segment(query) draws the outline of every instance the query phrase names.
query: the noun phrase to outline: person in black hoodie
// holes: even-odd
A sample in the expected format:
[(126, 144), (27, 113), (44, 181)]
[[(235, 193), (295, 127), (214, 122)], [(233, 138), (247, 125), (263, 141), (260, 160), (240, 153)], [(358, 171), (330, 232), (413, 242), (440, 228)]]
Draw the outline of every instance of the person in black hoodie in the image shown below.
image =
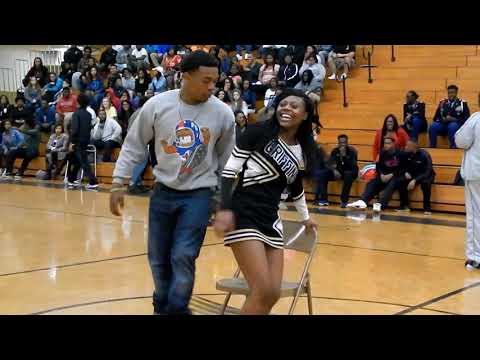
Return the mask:
[(117, 51), (112, 48), (112, 45), (107, 45), (105, 50), (102, 53), (100, 58), (101, 70), (109, 69), (107, 68), (111, 65), (114, 65), (116, 62)]
[(89, 190), (98, 188), (98, 182), (88, 163), (88, 157), (87, 148), (90, 143), (92, 125), (91, 124), (92, 118), (91, 114), (86, 110), (90, 100), (87, 95), (82, 93), (78, 95), (77, 101), (79, 105), (79, 109), (73, 113), (71, 124), (71, 132), (70, 137), (71, 141), (69, 149), (70, 152), (69, 157), (68, 182), (68, 187), (71, 188), (81, 185), (75, 183), (76, 177), (80, 167), (83, 169), (84, 173), (89, 179), (89, 184), (86, 188)]
[(292, 55), (286, 54), (283, 60), (284, 64), (280, 68), (278, 75), (279, 84), (287, 87), (292, 88), (298, 83), (300, 79), (299, 74), (299, 66), (295, 63), (293, 63)]
[(77, 70), (77, 66), (79, 62), (82, 58), (83, 56), (83, 52), (76, 46), (78, 45), (71, 45), (71, 46), (64, 54), (64, 61), (70, 64), (73, 71), (76, 72)]
[(25, 104), (25, 98), (22, 96), (17, 96), (15, 100), (15, 105), (12, 109), (11, 113), (12, 125), (14, 127), (19, 128), (28, 120), (33, 119), (33, 113)]
[(1, 95), (0, 98), (0, 137), (4, 130), (4, 123), (7, 119), (11, 119), (11, 115), (13, 108), (13, 107), (9, 102), (9, 98), (5, 95)]
[(384, 147), (380, 155), (379, 161), (376, 164), (376, 177), (368, 183), (364, 192), (358, 201), (349, 204), (346, 206), (361, 209), (365, 209), (369, 201), (373, 199), (378, 194), (383, 191), (378, 203), (374, 204), (373, 210), (378, 212), (386, 208), (395, 190), (399, 190), (400, 196), (400, 209), (406, 209), (408, 202), (408, 193), (406, 189), (406, 180), (405, 176), (407, 165), (407, 161), (406, 154), (400, 150), (396, 149), (395, 144), (393, 139), (389, 137), (384, 137)]
[(348, 145), (348, 136), (343, 134), (338, 136), (338, 146), (332, 150), (328, 164), (328, 166), (318, 172), (316, 178), (317, 185), (316, 190), (316, 200), (313, 204), (320, 206), (328, 206), (328, 181), (343, 180), (343, 184), (341, 198), (341, 207), (345, 208), (348, 202), (351, 188), (354, 181), (358, 176), (357, 152), (356, 149)]
[(409, 139), (405, 149), (407, 156), (407, 170), (405, 174), (405, 177), (407, 181), (407, 190), (412, 191), (418, 185), (420, 185), (423, 193), (423, 204), (425, 215), (431, 215), (431, 206), (430, 202), (431, 194), (431, 188), (436, 174), (433, 168), (431, 156), (425, 149), (419, 149), (418, 142), (413, 139)]
[(27, 87), (30, 81), (30, 77), (35, 77), (39, 83), (40, 87), (44, 87), (47, 84), (48, 80), (49, 71), (43, 64), (43, 60), (39, 57), (35, 57), (33, 65), (30, 69), (22, 81), (24, 87)]

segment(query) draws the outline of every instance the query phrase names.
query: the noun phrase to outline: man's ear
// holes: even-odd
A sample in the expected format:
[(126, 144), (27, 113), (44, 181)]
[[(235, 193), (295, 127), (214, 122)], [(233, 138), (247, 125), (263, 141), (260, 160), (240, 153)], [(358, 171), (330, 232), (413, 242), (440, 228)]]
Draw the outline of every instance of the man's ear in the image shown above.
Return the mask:
[(182, 74), (182, 79), (191, 80), (192, 77), (190, 73), (189, 72), (185, 72), (183, 73)]

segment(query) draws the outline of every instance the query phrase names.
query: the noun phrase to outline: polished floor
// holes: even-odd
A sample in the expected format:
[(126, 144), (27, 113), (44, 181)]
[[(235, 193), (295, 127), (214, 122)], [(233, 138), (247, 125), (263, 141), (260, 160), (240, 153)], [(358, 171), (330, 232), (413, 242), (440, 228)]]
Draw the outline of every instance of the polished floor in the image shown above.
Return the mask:
[[(61, 185), (43, 186), (33, 180), (20, 183), (0, 183), (0, 314), (151, 314), (152, 282), (146, 257), (147, 211), (148, 197), (127, 196), (124, 217), (116, 218), (108, 210), (108, 192), (66, 191)], [(336, 207), (325, 209), (311, 208), (319, 227), (318, 249), (311, 269), (314, 314), (406, 314), (411, 315), (480, 314), (480, 272), (465, 271), (463, 252), (465, 217), (460, 215), (437, 214), (427, 218), (421, 213), (400, 216), (391, 211), (373, 220), (370, 213), (348, 212)], [(197, 264), (197, 278), (191, 307), (195, 314), (216, 314), (225, 295), (214, 288), (218, 279), (231, 276), (235, 269), (235, 263), (230, 250), (209, 230)], [(302, 268), (304, 258), (288, 252), (285, 256), (286, 280), (296, 280)], [(273, 314), (286, 314), (291, 300), (283, 299), (273, 309)], [(227, 314), (236, 314), (244, 298), (233, 296)], [(295, 314), (307, 314), (306, 300), (302, 297), (297, 306)], [(295, 211), (283, 211), (284, 219), (296, 219)]]

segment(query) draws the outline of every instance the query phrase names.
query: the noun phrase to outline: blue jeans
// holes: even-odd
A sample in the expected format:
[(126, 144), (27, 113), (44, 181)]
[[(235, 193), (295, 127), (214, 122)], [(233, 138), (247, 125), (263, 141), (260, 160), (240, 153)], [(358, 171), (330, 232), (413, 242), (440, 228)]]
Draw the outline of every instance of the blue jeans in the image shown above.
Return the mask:
[(411, 138), (418, 140), (418, 136), (421, 132), (425, 132), (428, 128), (428, 124), (422, 119), (418, 117), (414, 116), (411, 121), (411, 129), (407, 129), (406, 125), (401, 125)]
[(193, 290), (195, 274), (195, 261), (199, 254), (206, 232), (210, 215), (209, 207), (213, 191), (207, 188), (183, 192), (174, 190), (157, 183), (153, 194), (150, 200), (149, 216), (148, 257), (155, 287), (153, 298), (154, 312), (162, 314), (190, 314), (188, 307)]
[(444, 123), (438, 122), (433, 122), (430, 127), (429, 131), (430, 147), (435, 148), (437, 144), (437, 136), (442, 135), (448, 135), (449, 142), (450, 144), (450, 148), (457, 148), (456, 146), (454, 137), (456, 132), (462, 125), (457, 122)]

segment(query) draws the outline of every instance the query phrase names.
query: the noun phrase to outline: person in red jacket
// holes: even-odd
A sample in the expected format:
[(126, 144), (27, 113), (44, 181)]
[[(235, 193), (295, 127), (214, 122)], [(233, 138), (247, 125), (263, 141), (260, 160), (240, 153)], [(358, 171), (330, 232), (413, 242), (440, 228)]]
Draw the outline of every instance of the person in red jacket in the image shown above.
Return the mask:
[(70, 87), (64, 87), (62, 97), (58, 101), (56, 105), (56, 118), (57, 124), (63, 124), (65, 131), (69, 132), (70, 128), (70, 124), (73, 114), (77, 109), (77, 96), (71, 93)]
[(373, 161), (378, 161), (379, 154), (383, 146), (383, 140), (385, 137), (389, 137), (393, 139), (397, 149), (402, 150), (405, 148), (406, 144), (409, 139), (409, 135), (407, 133), (403, 128), (399, 127), (397, 118), (392, 113), (386, 116), (382, 129), (377, 130), (373, 146)]

